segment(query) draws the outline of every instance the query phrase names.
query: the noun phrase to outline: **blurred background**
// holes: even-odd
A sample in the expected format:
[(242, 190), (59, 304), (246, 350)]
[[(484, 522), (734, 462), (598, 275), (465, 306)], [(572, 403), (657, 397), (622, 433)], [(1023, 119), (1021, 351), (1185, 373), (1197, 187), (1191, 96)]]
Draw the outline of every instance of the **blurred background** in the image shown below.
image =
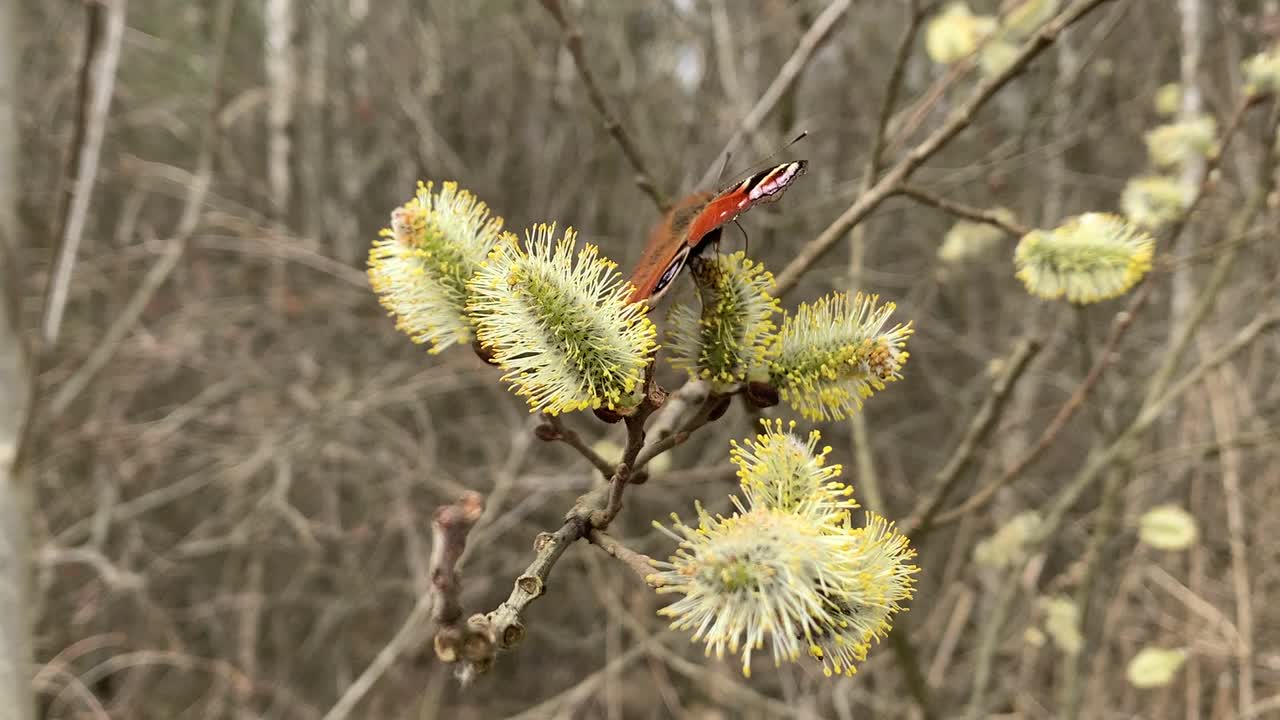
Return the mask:
[[(35, 380), (6, 371), (4, 447), (24, 454), (12, 491), (30, 493), (28, 510), (5, 511), (11, 538), (28, 524), (33, 584), (27, 603), (40, 718), (324, 718), (397, 632), (427, 586), (431, 510), (473, 488), (488, 498), (462, 571), (466, 613), (495, 608), (532, 556), (532, 544), (600, 477), (566, 446), (536, 441), (528, 409), (465, 347), (432, 357), (393, 329), (363, 275), (369, 244), (419, 180), (458, 180), (518, 231), (540, 220), (570, 225), (627, 269), (659, 213), (589, 98), (556, 18), (538, 2), (379, 0), (7, 0), (0, 12), (0, 174), (10, 332), (0, 340), (9, 369), (24, 341)], [(1059, 494), (1133, 425), (1153, 376), (1176, 349), (1175, 383), (1280, 304), (1274, 150), (1264, 103), (1245, 112), (1196, 215), (1170, 245), (1161, 234), (1146, 303), (1108, 346), (1125, 298), (1078, 309), (1031, 298), (1012, 274), (1015, 237), (999, 234), (957, 255), (939, 252), (957, 214), (908, 197), (890, 197), (811, 267), (782, 299), (785, 308), (833, 290), (866, 290), (898, 303), (895, 320), (915, 322), (904, 379), (868, 401), (858, 420), (817, 424), (865, 506), (904, 523), (952, 472), (941, 516), (993, 485), (1037, 443), (1100, 355), (1110, 362), (1081, 407), (1038, 456), (975, 505), (918, 537), (919, 588), (908, 612), (852, 679), (826, 680), (810, 666), (759, 667), (750, 680), (667, 628), (654, 612), (665, 603), (619, 563), (583, 543), (569, 549), (526, 618), (526, 641), (464, 690), (423, 640), (388, 665), (341, 716), (376, 718), (762, 718), (955, 717), (970, 703), (984, 717), (1280, 717), (1280, 495), (1276, 332), (1257, 332), (1224, 362), (1198, 374), (1068, 499)], [(744, 216), (750, 254), (777, 272), (860, 196), (893, 74), (899, 98), (887, 112), (881, 169), (892, 167), (969, 99), (990, 68), (931, 60), (924, 36), (941, 3), (820, 0), (564, 1), (605, 101), (665, 197), (715, 185), (728, 143), (730, 174), (760, 162), (803, 129), (809, 136), (777, 157), (808, 159), (808, 172), (779, 203)], [(1224, 129), (1242, 102), (1241, 61), (1276, 41), (1280, 12), (1274, 0), (1108, 0), (1070, 27), (972, 115), (972, 124), (919, 168), (910, 183), (927, 194), (1045, 228), (1084, 211), (1116, 211), (1127, 180), (1152, 171), (1142, 136), (1159, 123), (1159, 88), (1181, 82), (1172, 117), (1210, 113)], [(671, 454), (671, 468), (632, 490), (613, 532), (635, 549), (663, 558), (675, 548), (650, 522), (704, 504), (729, 510), (728, 440), (750, 435), (754, 416), (738, 406)], [(1141, 539), (1148, 511), (1168, 504), (1187, 511), (1195, 537), (1163, 549)], [(1150, 648), (1184, 651), (1162, 683), (1128, 677), (1132, 658)], [(1051, 538), (1022, 557), (1015, 518), (1042, 523), (1058, 509)], [(1041, 347), (998, 403), (993, 394), (1022, 340)], [(582, 414), (566, 421), (589, 441), (622, 442), (623, 430)], [(1019, 3), (972, 0), (973, 14), (1011, 12)], [(990, 425), (966, 447), (962, 441), (985, 403)], [(692, 284), (682, 279), (666, 303), (692, 300)], [(723, 250), (741, 249), (742, 233), (728, 228)], [(665, 366), (659, 380), (674, 389), (684, 378)], [(71, 237), (74, 262), (58, 272)]]

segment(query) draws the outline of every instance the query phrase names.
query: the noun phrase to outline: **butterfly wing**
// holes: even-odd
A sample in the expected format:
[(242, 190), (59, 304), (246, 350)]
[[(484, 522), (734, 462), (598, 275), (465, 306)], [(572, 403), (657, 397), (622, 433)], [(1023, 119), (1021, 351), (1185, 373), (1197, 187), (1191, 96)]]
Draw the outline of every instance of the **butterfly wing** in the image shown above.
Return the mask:
[(718, 231), (723, 226), (756, 205), (775, 201), (804, 172), (807, 165), (806, 161), (791, 161), (752, 174), (715, 193), (696, 193), (685, 198), (667, 213), (653, 229), (631, 279), (635, 288), (630, 299), (631, 303), (648, 298), (651, 306), (659, 300), (682, 270), (691, 255), (696, 255)]

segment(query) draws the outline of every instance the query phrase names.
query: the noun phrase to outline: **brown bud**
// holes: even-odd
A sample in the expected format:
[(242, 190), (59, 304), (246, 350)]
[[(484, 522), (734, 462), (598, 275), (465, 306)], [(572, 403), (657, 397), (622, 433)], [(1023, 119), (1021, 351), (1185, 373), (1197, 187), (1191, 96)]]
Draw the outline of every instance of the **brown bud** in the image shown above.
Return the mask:
[(593, 409), (593, 412), (597, 418), (609, 424), (615, 424), (623, 419), (624, 415), (616, 410), (602, 407)]
[(720, 419), (727, 411), (731, 404), (732, 396), (728, 395), (715, 395), (708, 399), (713, 404), (708, 415), (708, 422), (714, 422)]
[(495, 355), (492, 347), (487, 347), (482, 345), (478, 339), (472, 342), (472, 349), (478, 357), (488, 364), (497, 366), (498, 364), (495, 360)]
[(752, 405), (759, 409), (767, 408), (777, 405), (780, 401), (780, 396), (778, 390), (773, 386), (767, 382), (755, 381), (749, 381), (746, 387), (745, 396)]
[(559, 441), (562, 437), (561, 433), (550, 423), (542, 423), (534, 428), (535, 437), (545, 442)]

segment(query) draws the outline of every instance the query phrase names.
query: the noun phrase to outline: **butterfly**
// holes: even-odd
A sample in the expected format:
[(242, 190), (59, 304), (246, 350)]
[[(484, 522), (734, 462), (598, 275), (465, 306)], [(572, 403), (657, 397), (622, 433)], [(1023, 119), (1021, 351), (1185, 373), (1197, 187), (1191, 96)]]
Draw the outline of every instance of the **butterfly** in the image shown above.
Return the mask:
[(696, 256), (708, 245), (718, 241), (723, 227), (754, 206), (775, 201), (804, 173), (808, 163), (802, 159), (778, 164), (764, 170), (750, 174), (717, 192), (700, 192), (689, 195), (674, 205), (651, 230), (648, 241), (631, 277), (634, 288), (628, 302), (648, 300), (651, 308), (663, 296), (691, 258)]

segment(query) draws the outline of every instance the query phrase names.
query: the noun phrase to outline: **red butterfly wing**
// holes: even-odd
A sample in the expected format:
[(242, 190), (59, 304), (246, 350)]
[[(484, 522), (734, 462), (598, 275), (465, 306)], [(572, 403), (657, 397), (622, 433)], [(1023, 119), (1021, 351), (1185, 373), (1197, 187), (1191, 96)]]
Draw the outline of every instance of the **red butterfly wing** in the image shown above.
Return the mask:
[(631, 279), (635, 289), (630, 298), (630, 303), (649, 298), (651, 306), (659, 300), (682, 270), (690, 255), (700, 251), (705, 239), (713, 232), (756, 205), (775, 201), (805, 170), (807, 162), (793, 160), (753, 174), (716, 193), (695, 193), (682, 200), (666, 214), (653, 229)]

